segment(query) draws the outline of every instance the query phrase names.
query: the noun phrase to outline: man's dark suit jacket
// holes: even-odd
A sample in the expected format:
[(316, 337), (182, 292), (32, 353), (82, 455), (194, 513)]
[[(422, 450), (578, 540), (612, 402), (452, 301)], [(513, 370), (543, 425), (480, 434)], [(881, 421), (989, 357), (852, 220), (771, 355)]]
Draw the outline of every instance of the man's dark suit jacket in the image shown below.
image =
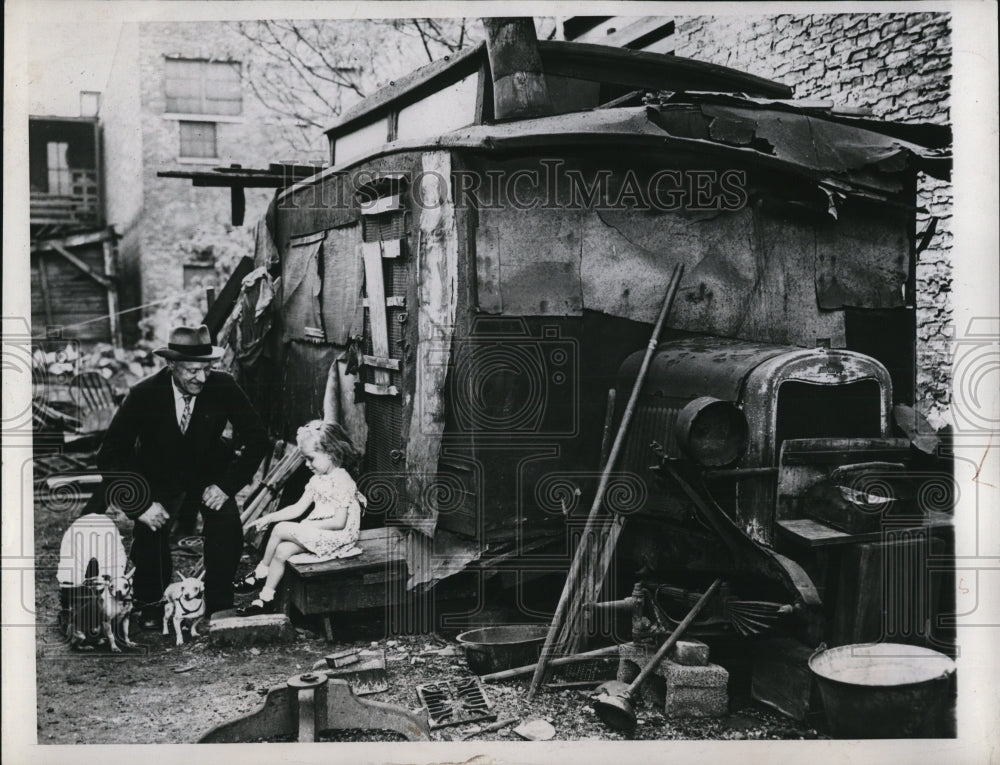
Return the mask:
[[(212, 371), (195, 401), (187, 431), (183, 435), (178, 425), (170, 369), (165, 368), (133, 386), (112, 420), (96, 460), (102, 473), (136, 473), (145, 483), (133, 501), (117, 501), (114, 490), (108, 487), (109, 500), (114, 498), (128, 517), (135, 519), (154, 502), (167, 503), (184, 493), (200, 495), (206, 486), (215, 484), (231, 497), (250, 481), (268, 448), (269, 442), (260, 418), (244, 393), (229, 374)], [(221, 439), (228, 420), (233, 426), (234, 446), (243, 448), (238, 454)]]

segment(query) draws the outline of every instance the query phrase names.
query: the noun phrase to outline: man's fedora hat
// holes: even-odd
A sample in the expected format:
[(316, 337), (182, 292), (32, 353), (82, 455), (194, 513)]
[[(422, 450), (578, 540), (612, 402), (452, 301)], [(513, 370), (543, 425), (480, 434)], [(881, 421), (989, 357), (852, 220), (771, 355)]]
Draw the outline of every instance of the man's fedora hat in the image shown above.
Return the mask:
[(154, 353), (169, 360), (180, 361), (211, 361), (221, 358), (224, 352), (223, 348), (212, 345), (210, 333), (206, 325), (202, 325), (198, 328), (184, 327), (177, 327), (171, 331), (167, 346), (156, 349)]

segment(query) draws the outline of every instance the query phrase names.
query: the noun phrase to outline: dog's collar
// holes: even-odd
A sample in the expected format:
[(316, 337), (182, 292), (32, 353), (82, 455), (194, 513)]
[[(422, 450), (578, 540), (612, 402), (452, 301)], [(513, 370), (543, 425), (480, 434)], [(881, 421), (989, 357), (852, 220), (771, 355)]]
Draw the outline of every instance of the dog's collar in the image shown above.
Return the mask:
[[(195, 607), (191, 609), (186, 608), (184, 599), (181, 598), (177, 600), (182, 610), (185, 614), (189, 614), (198, 611), (201, 607), (201, 605)], [(199, 598), (197, 602), (203, 603), (203, 598)]]

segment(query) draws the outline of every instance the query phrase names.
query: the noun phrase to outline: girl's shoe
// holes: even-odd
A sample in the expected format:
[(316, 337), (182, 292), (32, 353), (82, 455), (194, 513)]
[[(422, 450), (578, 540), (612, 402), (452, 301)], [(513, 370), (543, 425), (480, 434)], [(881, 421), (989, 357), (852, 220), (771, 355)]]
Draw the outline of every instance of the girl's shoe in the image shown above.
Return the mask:
[(237, 615), (243, 617), (274, 613), (277, 609), (275, 597), (268, 601), (257, 598), (250, 603), (249, 605), (236, 609)]
[(257, 590), (264, 585), (266, 578), (257, 577), (254, 571), (252, 571), (241, 579), (234, 580), (234, 592), (240, 594), (246, 594)]

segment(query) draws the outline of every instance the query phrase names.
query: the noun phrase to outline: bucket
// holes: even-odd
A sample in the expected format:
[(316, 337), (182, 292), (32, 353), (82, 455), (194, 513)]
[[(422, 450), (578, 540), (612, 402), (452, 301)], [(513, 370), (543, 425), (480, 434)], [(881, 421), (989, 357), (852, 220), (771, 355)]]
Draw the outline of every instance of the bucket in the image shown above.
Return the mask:
[(525, 624), (523, 625), (499, 625), (470, 630), (458, 635), (456, 639), (464, 648), (469, 667), (477, 676), (535, 663), (538, 659), (548, 631), (548, 624)]
[(934, 650), (905, 644), (878, 643), (849, 645), (817, 651), (809, 660), (809, 667), (817, 679), (831, 733), (838, 738), (922, 738), (943, 736), (948, 727), (949, 701), (955, 665), (950, 658)]

